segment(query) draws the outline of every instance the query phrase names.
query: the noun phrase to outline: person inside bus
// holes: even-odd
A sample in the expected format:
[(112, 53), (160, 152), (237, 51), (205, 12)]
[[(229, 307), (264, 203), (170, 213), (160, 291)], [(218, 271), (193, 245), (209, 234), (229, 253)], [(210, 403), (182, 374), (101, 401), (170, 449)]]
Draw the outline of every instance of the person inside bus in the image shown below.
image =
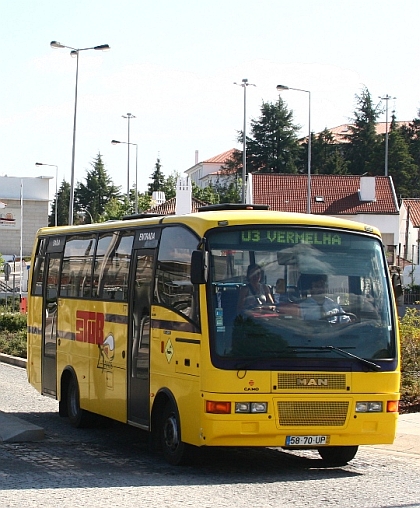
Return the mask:
[(240, 313), (246, 309), (250, 309), (261, 306), (273, 306), (274, 310), (274, 301), (271, 293), (268, 287), (262, 282), (263, 274), (261, 267), (257, 264), (249, 264), (247, 271), (247, 286), (241, 287), (238, 300), (238, 313)]
[(300, 289), (307, 293), (307, 298), (302, 301), (300, 305), (301, 315), (304, 320), (317, 320), (324, 319), (331, 324), (344, 323), (350, 322), (350, 316), (346, 314), (340, 304), (327, 296), (327, 276), (323, 274), (302, 274), (299, 280)]
[(278, 278), (276, 282), (274, 295), (273, 296), (274, 302), (275, 304), (279, 304), (283, 302), (287, 302), (289, 301), (286, 293), (286, 287), (285, 280), (282, 278)]

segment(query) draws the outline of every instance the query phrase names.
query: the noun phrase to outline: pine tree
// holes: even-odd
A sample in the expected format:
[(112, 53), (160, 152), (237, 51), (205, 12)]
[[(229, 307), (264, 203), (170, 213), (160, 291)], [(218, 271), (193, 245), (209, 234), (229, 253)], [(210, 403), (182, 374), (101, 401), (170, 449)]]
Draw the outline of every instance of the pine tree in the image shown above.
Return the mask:
[(395, 117), (393, 114), (389, 136), (388, 163), (388, 174), (392, 176), (397, 196), (406, 197), (419, 197), (419, 186), (418, 182), (419, 172), (419, 168), (415, 163), (413, 158), (410, 152), (410, 148), (401, 130), (396, 127)]
[(55, 198), (52, 204), (51, 213), (48, 218), (48, 226), (55, 226), (55, 211), (57, 206), (57, 226), (66, 225), (69, 223), (69, 219), (68, 215), (69, 211), (70, 189), (70, 184), (63, 180), (58, 190), (57, 196)]
[(324, 129), (318, 136), (313, 136), (311, 143), (311, 170), (312, 174), (346, 174), (348, 171), (348, 164), (343, 155), (341, 147), (335, 142), (334, 137), (328, 129)]
[[(255, 172), (257, 171), (275, 173), (296, 173), (298, 170), (299, 160), (302, 154), (302, 148), (298, 142), (297, 133), (299, 126), (293, 124), (293, 112), (288, 110), (286, 104), (280, 96), (276, 103), (263, 102), (261, 108), (261, 114), (260, 118), (251, 120), (251, 135), (249, 139), (247, 137), (247, 172)], [(238, 141), (243, 141), (243, 132), (240, 132)]]
[(367, 88), (364, 88), (360, 96), (356, 95), (357, 106), (354, 115), (353, 125), (350, 126), (351, 133), (346, 136), (349, 142), (346, 146), (346, 158), (349, 162), (349, 172), (354, 175), (367, 173), (371, 175), (383, 174), (383, 167), (380, 154), (381, 153), (380, 138), (376, 133), (376, 121), (381, 111), (378, 105), (374, 105), (370, 94)]
[[(152, 182), (148, 184), (148, 192), (151, 196), (155, 191), (160, 191), (164, 190), (162, 188), (164, 184), (165, 178), (163, 173), (161, 169), (162, 168), (159, 157), (157, 159), (154, 171), (150, 177), (152, 181)], [(168, 199), (167, 196), (166, 199)]]
[(87, 210), (90, 214), (94, 222), (99, 222), (105, 210), (106, 205), (112, 197), (120, 198), (120, 188), (113, 184), (105, 169), (100, 152), (91, 164), (92, 170), (87, 172), (86, 184), (78, 183), (75, 192), (75, 210), (82, 213)]

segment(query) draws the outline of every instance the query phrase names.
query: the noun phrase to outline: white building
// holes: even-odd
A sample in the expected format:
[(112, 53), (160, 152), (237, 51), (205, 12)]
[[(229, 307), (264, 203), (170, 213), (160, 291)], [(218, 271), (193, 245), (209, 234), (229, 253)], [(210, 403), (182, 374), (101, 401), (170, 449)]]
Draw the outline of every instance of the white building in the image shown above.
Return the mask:
[(40, 228), (48, 225), (49, 200), (49, 183), (50, 177), (23, 178), (0, 176), (0, 253), (5, 256), (27, 256), (31, 254), (36, 232)]

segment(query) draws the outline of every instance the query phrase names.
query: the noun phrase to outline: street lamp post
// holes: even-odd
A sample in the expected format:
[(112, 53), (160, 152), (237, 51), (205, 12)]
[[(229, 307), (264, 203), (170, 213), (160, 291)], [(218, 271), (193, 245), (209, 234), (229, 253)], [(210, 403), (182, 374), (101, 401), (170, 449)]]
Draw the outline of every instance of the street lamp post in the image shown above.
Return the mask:
[(55, 226), (59, 225), (58, 224), (58, 166), (56, 165), (47, 164), (43, 163), (36, 162), (35, 165), (38, 166), (46, 166), (55, 167), (56, 169), (56, 174), (55, 181), (56, 179), (55, 192)]
[(309, 103), (309, 108), (308, 127), (309, 131), (308, 138), (308, 156), (307, 163), (308, 167), (307, 174), (307, 214), (311, 213), (311, 92), (307, 90), (292, 88), (287, 86), (281, 85), (277, 85), (276, 89), (279, 91), (287, 90), (291, 90), (303, 92), (308, 93)]
[(76, 69), (75, 92), (74, 117), (73, 130), (72, 156), (71, 171), (70, 197), (69, 202), (69, 216), (68, 221), (69, 225), (73, 225), (74, 194), (74, 175), (75, 153), (76, 127), (77, 105), (78, 81), (79, 51), (93, 50), (106, 51), (110, 49), (110, 46), (107, 44), (86, 48), (80, 48), (78, 49), (63, 45), (56, 41), (52, 41), (49, 45), (53, 48), (66, 48), (71, 50), (69, 54), (73, 57), (76, 57)]
[(91, 214), (87, 209), (88, 208), (81, 208), (81, 214), (86, 215), (87, 213), (90, 219), (91, 223), (92, 224), (94, 223), (93, 218)]
[(234, 84), (243, 87), (244, 91), (244, 108), (243, 131), (243, 157), (242, 180), (242, 203), (246, 204), (246, 177), (247, 173), (246, 164), (246, 90), (248, 86), (255, 86), (257, 85), (248, 83), (248, 79), (244, 78), (241, 84), (234, 82)]
[(388, 176), (388, 143), (389, 139), (388, 130), (388, 101), (391, 99), (396, 99), (396, 97), (390, 97), (388, 94), (384, 97), (378, 97), (382, 100), (386, 100), (386, 123), (385, 144), (385, 163), (384, 168), (385, 176)]
[[(135, 212), (137, 215), (138, 211), (138, 145), (135, 143), (129, 143), (121, 141), (113, 140), (110, 142), (114, 145), (119, 144), (125, 144), (132, 145), (136, 147), (136, 155), (135, 186)], [(129, 198), (129, 189), (127, 194), (128, 200)]]
[(136, 118), (135, 116), (130, 113), (127, 113), (127, 116), (123, 115), (122, 116), (122, 117), (127, 119), (128, 127), (128, 133), (127, 146), (128, 150), (127, 167), (127, 200), (129, 201), (130, 182), (129, 177), (130, 173), (129, 169), (130, 165), (130, 145), (133, 143), (130, 143), (130, 121), (132, 118)]

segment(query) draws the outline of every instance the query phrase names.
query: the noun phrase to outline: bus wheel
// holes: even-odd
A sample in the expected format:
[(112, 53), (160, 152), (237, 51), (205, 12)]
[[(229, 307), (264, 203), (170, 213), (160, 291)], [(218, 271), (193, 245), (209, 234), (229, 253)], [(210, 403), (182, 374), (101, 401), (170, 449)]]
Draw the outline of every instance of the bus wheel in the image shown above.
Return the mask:
[(79, 389), (77, 380), (73, 375), (70, 380), (68, 385), (67, 398), (67, 407), (68, 415), (70, 422), (74, 427), (79, 428), (87, 427), (91, 424), (90, 413), (80, 408)]
[(180, 465), (188, 462), (188, 458), (190, 446), (182, 442), (181, 438), (179, 417), (178, 412), (175, 406), (172, 402), (168, 401), (164, 407), (162, 413), (162, 418), (160, 424), (160, 441), (162, 448), (163, 454), (168, 463), (172, 465)]
[(326, 466), (343, 466), (345, 465), (354, 458), (358, 450), (358, 446), (333, 446), (331, 447), (327, 447), (319, 448), (318, 451)]

